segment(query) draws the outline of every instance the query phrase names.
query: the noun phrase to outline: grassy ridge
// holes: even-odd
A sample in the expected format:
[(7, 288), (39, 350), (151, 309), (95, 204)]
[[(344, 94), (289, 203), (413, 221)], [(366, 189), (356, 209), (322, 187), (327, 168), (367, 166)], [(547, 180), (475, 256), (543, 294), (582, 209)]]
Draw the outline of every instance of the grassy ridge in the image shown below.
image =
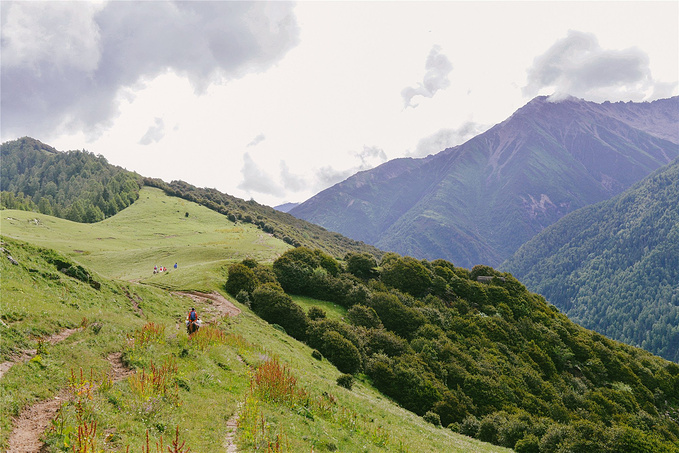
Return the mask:
[[(203, 289), (213, 279), (222, 277), (216, 270), (227, 263), (249, 257), (266, 262), (292, 247), (248, 224), (235, 224), (222, 215), (191, 202), (167, 196), (159, 189), (143, 188), (137, 202), (115, 216), (95, 224), (82, 224), (28, 211), (4, 210), (0, 222), (3, 234), (54, 249), (109, 278), (138, 281), (160, 286)], [(171, 272), (153, 275), (153, 266), (165, 266)], [(181, 272), (174, 272), (173, 266), (176, 261)]]
[[(138, 202), (119, 215), (98, 224), (82, 225), (32, 213), (2, 210), (3, 247), (20, 265), (14, 265), (3, 255), (0, 260), (2, 299), (0, 303), (2, 360), (10, 359), (23, 349), (38, 348), (40, 353), (32, 359), (14, 366), (0, 380), (0, 447), (6, 448), (13, 418), (23, 408), (71, 387), (70, 370), (89, 372), (101, 377), (111, 367), (106, 358), (113, 352), (122, 352), (124, 361), (139, 373), (156, 367), (176, 365), (168, 388), (144, 394), (142, 384), (129, 378), (99, 387), (83, 405), (83, 414), (74, 402), (66, 403), (46, 439), (54, 452), (58, 445), (73, 445), (79, 416), (98, 423), (98, 446), (111, 451), (140, 451), (148, 429), (152, 446), (163, 434), (166, 446), (178, 425), (180, 438), (194, 451), (220, 451), (227, 435), (226, 422), (241, 402), (250, 409), (250, 370), (276, 356), (298, 378), (298, 385), (316, 399), (330, 393), (337, 400), (327, 414), (260, 400), (256, 407), (257, 420), (264, 420), (267, 436), (282, 435), (287, 451), (386, 451), (505, 451), (424, 423), (422, 419), (397, 407), (364, 382), (358, 382), (350, 393), (334, 384), (340, 373), (326, 361), (312, 360), (310, 349), (268, 325), (246, 309), (236, 318), (226, 320), (211, 314), (215, 307), (197, 304), (198, 309), (226, 339), (204, 347), (189, 341), (181, 324), (186, 310), (197, 302), (171, 295), (165, 288), (215, 290), (222, 288), (224, 263), (250, 256), (266, 262), (289, 246), (263, 237), (255, 228), (238, 231), (224, 217), (194, 204), (164, 196), (161, 192), (144, 189)], [(84, 266), (101, 285), (100, 289), (65, 275), (53, 264), (56, 255), (60, 263), (69, 260)], [(51, 346), (37, 340), (67, 327), (85, 326), (66, 340)], [(140, 345), (140, 332), (152, 321), (162, 333), (155, 340)], [(238, 443), (244, 451), (254, 449), (246, 423), (239, 431)], [(154, 264), (170, 267), (176, 260), (180, 263), (179, 270), (153, 276)], [(62, 251), (62, 255), (8, 237), (18, 237)], [(151, 285), (120, 281), (121, 276)]]

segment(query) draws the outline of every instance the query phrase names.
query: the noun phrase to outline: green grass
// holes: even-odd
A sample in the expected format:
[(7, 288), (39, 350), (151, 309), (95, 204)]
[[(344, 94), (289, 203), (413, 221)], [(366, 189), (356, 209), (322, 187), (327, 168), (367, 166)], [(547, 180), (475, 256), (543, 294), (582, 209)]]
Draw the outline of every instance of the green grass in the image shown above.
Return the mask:
[[(138, 201), (115, 216), (95, 224), (83, 224), (32, 212), (13, 210), (1, 210), (0, 229), (4, 235), (57, 250), (81, 264), (108, 278), (136, 281), (160, 286), (197, 289), (211, 287), (213, 281), (224, 276), (220, 268), (230, 263), (250, 257), (262, 262), (270, 262), (291, 247), (283, 242), (249, 224), (233, 223), (224, 216), (194, 203), (168, 196), (158, 189), (143, 188)], [(169, 272), (153, 275), (154, 266), (165, 266)], [(178, 263), (178, 270), (174, 270), (174, 263)]]
[(338, 320), (342, 320), (345, 315), (347, 310), (343, 307), (334, 303), (311, 298), (310, 297), (293, 295), (292, 300), (302, 307), (307, 314), (311, 307), (317, 307), (323, 309), (326, 313), (328, 319)]
[[(6, 449), (13, 419), (26, 407), (68, 389), (72, 370), (78, 377), (80, 370), (101, 380), (110, 366), (105, 358), (113, 352), (124, 352), (123, 359), (139, 373), (171, 363), (177, 365), (164, 388), (137, 393), (129, 378), (93, 390), (89, 399), (74, 396), (63, 408), (46, 436), (51, 451), (70, 450), (83, 423), (97, 422), (97, 446), (108, 451), (140, 451), (148, 432), (152, 447), (162, 436), (167, 447), (178, 426), (180, 438), (194, 452), (223, 451), (227, 419), (241, 406), (256, 415), (264, 439), (283, 439), (284, 451), (295, 452), (313, 451), (372, 452), (508, 451), (435, 427), (401, 408), (372, 388), (369, 382), (360, 376), (351, 392), (335, 384), (340, 372), (326, 360), (318, 361), (311, 357), (311, 349), (267, 324), (243, 306), (241, 315), (230, 319), (208, 319), (209, 307), (172, 294), (166, 290), (189, 289), (219, 290), (223, 285), (227, 263), (249, 256), (269, 261), (288, 247), (247, 226), (236, 225), (199, 206), (144, 189), (141, 203), (100, 224), (82, 225), (32, 213), (2, 210), (3, 253), (0, 257), (0, 318), (0, 360), (8, 360), (23, 349), (39, 347), (39, 356), (14, 366), (0, 379), (0, 449)], [(251, 370), (274, 357), (289, 369), (300, 387), (313, 399), (333, 397), (332, 409), (324, 412), (316, 406), (293, 406), (249, 398)], [(53, 255), (41, 248), (15, 240), (9, 236), (54, 248), (86, 267), (102, 285), (99, 290), (63, 274), (45, 258)], [(184, 314), (193, 304), (228, 340), (207, 345), (188, 339), (183, 326)], [(133, 340), (150, 321), (163, 327), (161, 336), (143, 345)], [(63, 329), (87, 326), (56, 345), (41, 344), (38, 340)], [(321, 301), (296, 298), (307, 309), (312, 305), (324, 307), (329, 317), (341, 317), (344, 309)], [(252, 451), (255, 445), (248, 440), (247, 424), (241, 425), (237, 439), (242, 451)], [(153, 276), (153, 264), (171, 266), (177, 260), (180, 269)], [(10, 254), (21, 264), (14, 266), (4, 255)], [(143, 313), (139, 314), (132, 301), (136, 301)]]

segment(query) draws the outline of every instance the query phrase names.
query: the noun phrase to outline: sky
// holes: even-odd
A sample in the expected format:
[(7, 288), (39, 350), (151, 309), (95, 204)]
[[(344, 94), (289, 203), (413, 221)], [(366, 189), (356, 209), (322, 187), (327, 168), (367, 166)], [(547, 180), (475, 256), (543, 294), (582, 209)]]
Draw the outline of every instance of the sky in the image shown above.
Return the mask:
[(466, 2), (231, 2), (95, 1), (12, 2), (1, 0), (0, 137), (2, 142), (29, 135), (62, 151), (84, 149), (143, 176), (184, 181), (269, 205), (303, 201), (348, 177), (395, 158), (419, 158), (459, 144), (497, 124), (538, 95), (549, 95), (555, 102), (569, 95), (596, 102), (649, 101), (679, 94), (679, 2), (592, 2), (488, 1)]

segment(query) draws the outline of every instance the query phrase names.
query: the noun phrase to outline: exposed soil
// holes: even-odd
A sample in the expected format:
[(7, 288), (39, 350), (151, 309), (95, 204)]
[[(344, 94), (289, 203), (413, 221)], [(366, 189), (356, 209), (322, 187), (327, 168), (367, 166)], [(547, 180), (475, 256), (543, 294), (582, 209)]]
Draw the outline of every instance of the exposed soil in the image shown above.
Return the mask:
[(9, 452), (18, 453), (33, 453), (42, 451), (43, 444), (40, 437), (56, 414), (60, 407), (62, 402), (67, 399), (67, 394), (63, 392), (51, 399), (42, 401), (23, 411), (19, 417), (15, 420), (15, 427), (9, 439)]
[(227, 434), (224, 445), (227, 453), (237, 453), (238, 451), (235, 441), (239, 417), (238, 410), (227, 422)]
[(117, 382), (122, 380), (132, 375), (134, 371), (125, 365), (122, 360), (122, 352), (115, 352), (108, 355), (107, 360), (111, 366), (110, 377), (113, 382)]
[(215, 311), (217, 315), (226, 316), (224, 315), (232, 316), (236, 316), (241, 313), (240, 309), (227, 299), (216, 291), (211, 293), (204, 293), (193, 291), (189, 292), (175, 292), (175, 294), (189, 297), (195, 301), (207, 303), (209, 308), (205, 309), (208, 311)]
[(125, 293), (127, 298), (129, 299), (138, 315), (143, 317), (143, 312), (139, 304), (139, 302), (143, 302), (143, 299), (139, 296), (135, 294), (134, 296), (131, 294), (127, 288), (125, 288)]
[[(27, 361), (34, 357), (37, 353), (37, 349), (27, 349), (22, 351), (15, 357), (12, 360), (0, 363), (0, 378), (13, 366), (18, 363), (22, 363)], [(80, 328), (74, 329), (66, 329), (51, 336), (44, 339), (43, 341), (53, 345), (64, 340), (79, 330)]]
[[(44, 444), (40, 441), (40, 437), (56, 414), (62, 402), (67, 398), (67, 394), (63, 391), (54, 398), (42, 401), (24, 410), (14, 422), (14, 428), (9, 439), (9, 452), (30, 453), (39, 452)], [(0, 364), (0, 377), (14, 365), (29, 360), (36, 355), (37, 350), (23, 350), (15, 360)], [(66, 329), (45, 339), (50, 344), (56, 344), (81, 329), (77, 329)]]

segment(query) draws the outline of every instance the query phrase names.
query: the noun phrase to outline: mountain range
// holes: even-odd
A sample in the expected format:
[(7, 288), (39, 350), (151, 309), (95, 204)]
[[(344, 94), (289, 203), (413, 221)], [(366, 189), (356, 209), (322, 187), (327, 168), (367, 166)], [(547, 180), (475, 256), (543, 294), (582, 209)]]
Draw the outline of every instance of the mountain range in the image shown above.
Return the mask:
[(567, 214), (585, 206), (611, 198), (679, 156), (679, 97), (642, 103), (597, 103), (571, 98), (555, 102), (546, 97), (537, 97), (506, 120), (463, 144), (420, 159), (410, 158), (395, 159), (371, 170), (361, 172), (325, 190), (289, 211), (292, 215), (385, 250), (426, 259), (445, 259), (467, 268), (480, 264), (498, 266), (535, 235)]

